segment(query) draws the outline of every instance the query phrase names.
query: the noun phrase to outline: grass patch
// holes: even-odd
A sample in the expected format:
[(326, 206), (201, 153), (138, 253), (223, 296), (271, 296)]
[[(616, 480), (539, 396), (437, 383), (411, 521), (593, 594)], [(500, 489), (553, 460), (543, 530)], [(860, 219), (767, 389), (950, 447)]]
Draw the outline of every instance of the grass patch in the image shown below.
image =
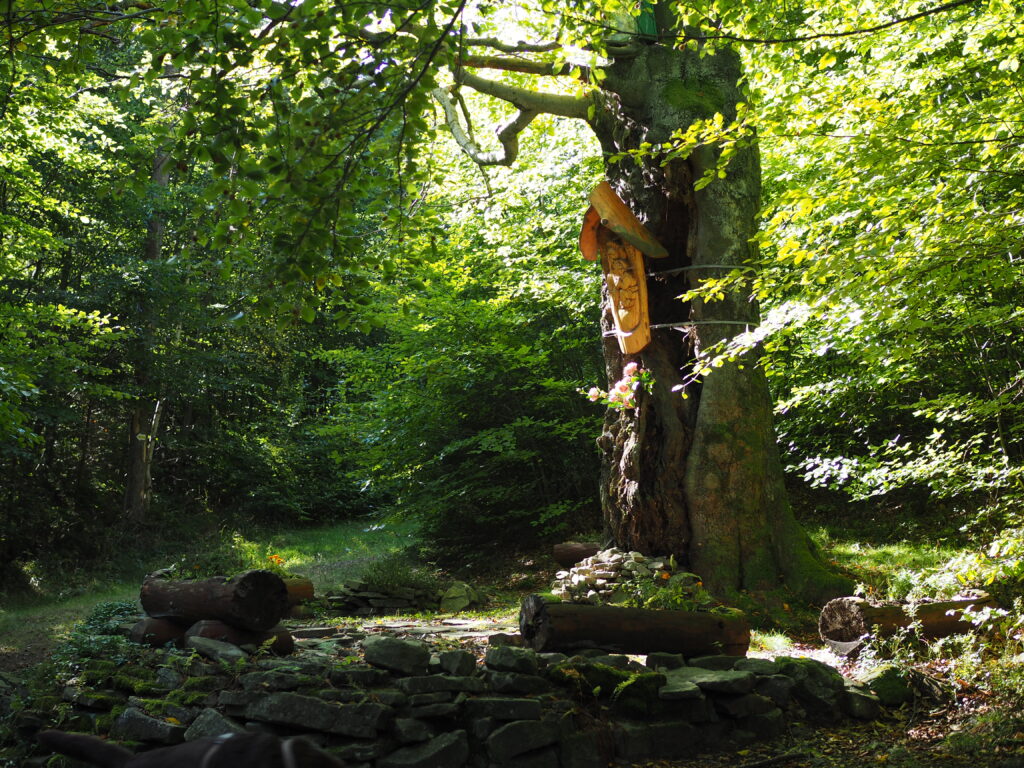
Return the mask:
[(962, 548), (942, 542), (905, 540), (889, 543), (867, 543), (853, 533), (839, 528), (821, 526), (809, 533), (828, 558), (876, 593), (887, 598), (897, 599), (905, 597), (902, 573), (938, 570), (952, 558), (962, 552)]
[(788, 653), (794, 650), (795, 644), (794, 640), (782, 632), (774, 631), (767, 631), (751, 630), (750, 650), (780, 655)]

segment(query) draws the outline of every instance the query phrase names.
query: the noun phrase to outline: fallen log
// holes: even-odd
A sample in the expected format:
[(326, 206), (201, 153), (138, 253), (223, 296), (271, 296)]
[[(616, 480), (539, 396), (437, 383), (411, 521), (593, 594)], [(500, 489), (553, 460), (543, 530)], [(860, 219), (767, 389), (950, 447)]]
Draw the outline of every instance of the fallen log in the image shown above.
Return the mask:
[(553, 546), (552, 553), (555, 560), (559, 565), (565, 568), (571, 568), (586, 558), (595, 555), (600, 549), (600, 544), (596, 542), (580, 542), (570, 541), (559, 544)]
[(287, 589), (289, 606), (292, 607), (304, 601), (313, 599), (315, 594), (314, 585), (312, 581), (306, 577), (296, 576), (285, 576), (283, 580)]
[(823, 642), (839, 655), (852, 655), (871, 637), (877, 626), (877, 634), (882, 637), (890, 637), (915, 622), (919, 623), (919, 634), (925, 638), (934, 639), (968, 631), (974, 627), (963, 618), (963, 611), (970, 607), (978, 609), (998, 605), (992, 598), (983, 597), (942, 602), (919, 604), (913, 608), (913, 614), (908, 613), (909, 606), (893, 605), (873, 605), (863, 598), (855, 597), (843, 597), (832, 600), (825, 605), (819, 617), (819, 633)]
[(750, 640), (749, 624), (743, 615), (722, 615), (706, 612), (670, 611), (565, 603), (546, 602), (540, 595), (530, 595), (523, 599), (519, 618), (520, 632), (525, 643), (537, 651), (569, 651), (586, 647), (597, 647), (625, 653), (671, 652), (690, 657), (713, 654), (745, 656)]
[(201, 620), (184, 631), (184, 640), (197, 636), (231, 643), (240, 646), (254, 646), (261, 647), (269, 643), (269, 650), (278, 655), (288, 655), (294, 651), (294, 638), (287, 629), (279, 625), (263, 632), (252, 631), (240, 629), (218, 620)]
[(267, 570), (254, 570), (230, 578), (218, 577), (200, 580), (174, 580), (155, 573), (145, 579), (140, 592), (141, 605), (148, 615), (154, 618), (170, 619), (187, 626), (204, 619), (218, 619), (238, 628), (264, 632), (277, 625), (288, 609), (287, 587), (279, 576)]
[(179, 645), (184, 636), (186, 627), (169, 619), (146, 617), (135, 623), (128, 636), (133, 642), (154, 647), (162, 647), (169, 643)]

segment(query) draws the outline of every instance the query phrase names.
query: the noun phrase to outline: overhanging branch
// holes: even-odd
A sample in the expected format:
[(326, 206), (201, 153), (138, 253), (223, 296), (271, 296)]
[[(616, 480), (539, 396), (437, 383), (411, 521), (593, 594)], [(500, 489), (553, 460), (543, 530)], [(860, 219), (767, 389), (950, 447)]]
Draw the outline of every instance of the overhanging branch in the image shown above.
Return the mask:
[(463, 70), (456, 74), (459, 82), (479, 92), (508, 102), (525, 112), (544, 113), (579, 119), (586, 119), (590, 100), (570, 96), (532, 91), (528, 89), (493, 81)]
[(487, 47), (505, 53), (542, 53), (556, 50), (562, 46), (558, 42), (540, 43), (527, 43), (522, 41), (515, 43), (506, 43), (497, 38), (491, 37), (489, 38), (462, 38), (461, 42), (464, 46), (477, 47)]
[[(551, 62), (537, 61), (509, 57), (465, 55), (459, 58), (458, 62), (461, 66), (486, 69), (493, 69), (545, 76), (564, 76), (572, 73), (574, 66), (568, 63), (556, 64)], [(587, 68), (578, 67), (582, 70)]]
[(516, 116), (496, 129), (496, 135), (503, 149), (484, 152), (472, 137), (462, 126), (457, 113), (456, 104), (447, 91), (443, 89), (436, 89), (431, 93), (443, 107), (447, 124), (455, 140), (462, 150), (476, 163), (481, 166), (500, 165), (507, 166), (512, 164), (518, 156), (519, 147), (518, 136), (537, 115), (536, 111), (521, 109)]

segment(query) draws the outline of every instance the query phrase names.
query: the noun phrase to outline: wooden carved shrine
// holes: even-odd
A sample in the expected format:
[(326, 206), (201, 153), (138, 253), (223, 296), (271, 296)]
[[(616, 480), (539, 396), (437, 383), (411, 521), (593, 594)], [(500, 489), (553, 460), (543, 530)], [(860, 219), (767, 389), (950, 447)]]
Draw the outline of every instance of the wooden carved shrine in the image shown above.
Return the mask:
[(602, 181), (590, 194), (591, 205), (585, 215), (580, 234), (580, 249), (587, 260), (596, 261), (599, 257), (607, 286), (616, 336), (621, 350), (625, 354), (633, 354), (642, 350), (651, 340), (645, 268), (643, 257), (662, 258), (668, 254), (613, 190), (607, 181)]

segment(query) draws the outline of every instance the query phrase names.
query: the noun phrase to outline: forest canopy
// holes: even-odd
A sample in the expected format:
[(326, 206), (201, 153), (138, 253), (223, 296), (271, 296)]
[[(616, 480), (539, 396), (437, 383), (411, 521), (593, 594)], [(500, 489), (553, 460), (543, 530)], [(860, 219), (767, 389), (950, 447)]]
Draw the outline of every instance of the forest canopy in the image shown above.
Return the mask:
[[(109, 558), (120, 537), (142, 530), (213, 531), (241, 520), (277, 525), (387, 512), (413, 516), (436, 551), (466, 554), (515, 529), (522, 541), (599, 527), (599, 437), (603, 413), (577, 390), (609, 385), (601, 352), (600, 271), (580, 258), (575, 244), (587, 192), (603, 177), (602, 152), (583, 123), (599, 119), (602, 70), (656, 20), (662, 45), (703, 57), (733, 50), (743, 62), (742, 105), (724, 115), (714, 90), (689, 82), (675, 97), (701, 117), (683, 130), (609, 158), (611, 164), (668, 164), (710, 150), (717, 160), (692, 186), (720, 190), (739, 174), (736, 158), (759, 147), (763, 181), (760, 231), (748, 267), (705, 276), (681, 299), (709, 304), (741, 286), (761, 303), (762, 323), (704, 349), (691, 375), (699, 380), (756, 355), (770, 381), (787, 481), (799, 509), (866, 517), (892, 513), (1000, 537), (991, 553), (961, 567), (982, 580), (994, 569), (1019, 574), (1023, 373), (1020, 349), (1024, 171), (1020, 58), (1024, 11), (1009, 2), (810, 3), (775, 9), (743, 1), (675, 3), (674, 33), (664, 33), (663, 4), (583, 1), (499, 4), (436, 1), (413, 4), (185, 0), (162, 3), (7, 2), (0, 62), (0, 457), (0, 571), (7, 579)], [(513, 166), (481, 169), (465, 155), (447, 107), (483, 152), (509, 151), (488, 129), (522, 120)], [(548, 102), (507, 105), (509, 89), (536, 89), (539, 76)], [(489, 68), (480, 49), (521, 65)]]

